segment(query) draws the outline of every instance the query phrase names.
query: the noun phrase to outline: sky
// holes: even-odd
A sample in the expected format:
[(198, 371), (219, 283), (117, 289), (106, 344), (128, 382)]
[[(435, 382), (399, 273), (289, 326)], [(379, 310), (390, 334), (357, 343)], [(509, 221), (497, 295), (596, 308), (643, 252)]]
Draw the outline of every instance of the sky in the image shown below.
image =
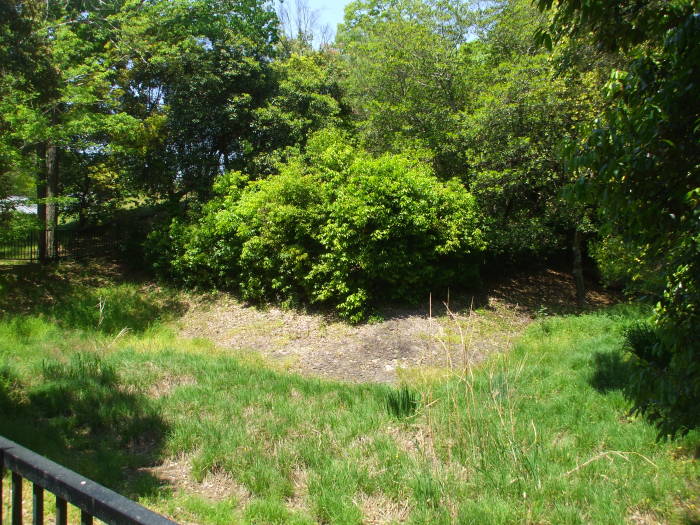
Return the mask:
[(328, 24), (335, 33), (337, 24), (342, 22), (344, 14), (344, 7), (352, 0), (307, 0), (309, 7), (315, 10), (318, 10), (320, 15), (320, 20), (322, 24)]

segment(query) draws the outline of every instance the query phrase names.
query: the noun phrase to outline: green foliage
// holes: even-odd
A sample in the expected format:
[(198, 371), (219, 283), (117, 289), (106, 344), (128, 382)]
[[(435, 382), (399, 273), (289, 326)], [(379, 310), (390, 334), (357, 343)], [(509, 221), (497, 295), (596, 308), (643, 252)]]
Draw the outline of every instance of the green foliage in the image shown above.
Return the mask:
[(698, 373), (692, 350), (684, 352), (670, 352), (669, 348), (678, 343), (677, 335), (666, 332), (663, 326), (658, 326), (650, 320), (631, 325), (625, 333), (627, 349), (635, 356), (634, 366), (630, 369), (625, 391), (635, 404), (635, 410), (658, 424), (660, 437), (687, 432), (691, 429), (700, 426), (700, 412), (698, 408), (700, 401), (696, 380)]
[[(634, 57), (626, 71), (613, 71), (606, 89), (610, 101), (604, 115), (581, 141), (570, 148), (571, 165), (579, 179), (576, 190), (581, 198), (598, 204), (605, 232), (632, 248), (633, 260), (623, 259), (616, 264), (626, 266), (627, 273), (642, 278), (652, 276), (647, 283), (657, 302), (654, 322), (656, 363), (668, 363), (663, 368), (641, 359), (649, 365), (637, 376), (636, 389), (637, 409), (657, 419), (663, 432), (685, 431), (698, 423), (697, 408), (700, 404), (700, 260), (700, 131), (698, 125), (700, 90), (696, 81), (696, 66), (700, 60), (700, 21), (695, 3), (688, 1), (669, 2), (663, 9), (664, 17), (653, 11), (659, 3), (648, 1), (626, 6), (623, 28), (614, 38), (620, 46), (629, 48)], [(558, 15), (565, 31), (578, 31), (579, 24), (585, 22), (595, 28), (594, 37), (603, 45), (609, 45), (611, 35), (600, 29), (608, 10), (597, 4), (577, 7), (567, 2), (561, 2), (567, 7)], [(642, 355), (649, 355), (644, 345), (637, 350)], [(636, 30), (645, 26), (650, 30), (643, 35)], [(641, 37), (645, 44), (635, 47)]]
[[(566, 53), (547, 53), (535, 44), (535, 31), (546, 24), (546, 17), (527, 0), (490, 1), (486, 7), (467, 2), (432, 2), (406, 0), (387, 3), (368, 1), (350, 3), (337, 40), (350, 65), (342, 82), (357, 118), (359, 136), (367, 150), (378, 152), (401, 152), (430, 163), (440, 178), (459, 177), (472, 193), (485, 223), (489, 255), (498, 264), (543, 258), (566, 249), (574, 229), (591, 230), (584, 208), (569, 204), (560, 197), (563, 189), (571, 180), (559, 153), (561, 140), (577, 135), (577, 126), (596, 114), (600, 98), (589, 94), (598, 83), (603, 56), (583, 44)], [(559, 64), (576, 62), (576, 67), (565, 71)]]
[(644, 362), (661, 370), (667, 367), (669, 363), (669, 356), (662, 351), (660, 339), (653, 325), (647, 321), (642, 321), (634, 324), (625, 330), (625, 338), (628, 349)]
[(29, 233), (37, 229), (38, 223), (34, 215), (17, 212), (11, 212), (7, 214), (0, 230), (0, 244), (7, 243), (26, 238)]
[(566, 234), (571, 228), (573, 211), (563, 203), (560, 192), (568, 180), (557, 154), (558, 142), (570, 131), (571, 103), (563, 80), (552, 80), (551, 59), (543, 54), (504, 62), (494, 67), (491, 73), (495, 82), (480, 93), (474, 111), (462, 117), (461, 139), (465, 149), (464, 154), (470, 173), (466, 178), (482, 212), (490, 221), (490, 251), (500, 258), (519, 259), (552, 252), (565, 246)]
[(247, 163), (246, 172), (258, 177), (277, 172), (276, 164), (287, 159), (296, 149), (304, 147), (310, 135), (325, 127), (342, 125), (349, 111), (343, 99), (343, 90), (339, 83), (342, 74), (343, 64), (340, 57), (335, 53), (320, 51), (303, 54), (292, 54), (284, 60), (278, 60), (273, 66), (276, 82), (275, 89), (264, 106), (255, 111), (254, 132), (251, 141), (253, 153)]
[(281, 174), (241, 186), (246, 180), (236, 173), (225, 177), (216, 184), (221, 196), (205, 207), (202, 218), (195, 224), (184, 226), (176, 221), (170, 225), (167, 242), (172, 243), (170, 270), (187, 283), (238, 287), (244, 298), (252, 301), (279, 300), (290, 302), (319, 302), (335, 307), (342, 316), (357, 322), (367, 316), (369, 305), (381, 298), (387, 300), (414, 300), (427, 290), (452, 284), (474, 284), (477, 278), (476, 256), (484, 248), (473, 199), (458, 182), (440, 183), (429, 169), (407, 158), (391, 154), (373, 158), (351, 146), (343, 134), (330, 131), (319, 134), (310, 141), (307, 158), (298, 157), (281, 166)]
[(613, 2), (602, 0), (533, 0), (540, 10), (554, 10), (550, 27), (538, 33), (538, 40), (551, 48), (553, 40), (557, 41), (569, 36), (578, 36), (591, 32), (600, 45), (612, 49), (629, 49), (636, 45), (647, 42), (650, 36), (663, 34), (668, 29), (677, 26), (691, 9), (697, 9), (697, 2), (693, 0), (620, 0)]
[(15, 177), (39, 176), (38, 190), (41, 194), (46, 151), (57, 149), (61, 191), (77, 198), (76, 205), (64, 208), (64, 213), (78, 215), (80, 222), (99, 222), (124, 205), (166, 197), (175, 202), (188, 193), (198, 194), (203, 201), (209, 198), (213, 178), (225, 169), (240, 167), (251, 146), (256, 110), (263, 106), (275, 83), (270, 65), (277, 33), (277, 21), (270, 3), (261, 0), (225, 1), (178, 0), (140, 3), (118, 0), (98, 3), (27, 1), (13, 6), (11, 2), (2, 4), (0, 100), (0, 196)]
[(379, 158), (357, 157), (350, 165), (337, 185), (333, 201), (328, 205), (328, 220), (321, 231), (320, 239), (325, 249), (312, 273), (315, 297), (322, 300), (333, 297), (344, 297), (338, 308), (344, 316), (355, 320), (366, 302), (382, 296), (388, 300), (414, 301), (427, 291), (453, 285), (474, 285), (478, 278), (478, 254), (484, 246), (473, 197), (456, 180), (441, 184), (426, 167), (396, 155), (385, 155)]
[(240, 167), (249, 153), (254, 130), (255, 111), (262, 107), (274, 88), (271, 65), (277, 33), (277, 21), (270, 3), (258, 0), (231, 1), (221, 0), (206, 2), (191, 0), (145, 3), (133, 11), (126, 9), (120, 15), (128, 21), (119, 36), (118, 48), (131, 59), (131, 67), (124, 69), (119, 81), (124, 91), (123, 106), (129, 114), (138, 116), (142, 126), (117, 153), (118, 160), (127, 167), (127, 178), (133, 186), (154, 195), (177, 201), (182, 195), (193, 192), (202, 202), (210, 198), (212, 180), (223, 171)]
[(358, 117), (358, 127), (365, 147), (375, 152), (419, 151), (432, 162), (437, 175), (446, 178), (461, 175), (460, 146), (455, 144), (453, 132), (458, 125), (459, 112), (469, 107), (475, 79), (479, 77), (469, 68), (474, 60), (479, 60), (480, 43), (469, 43), (470, 35), (475, 29), (477, 14), (467, 2), (429, 2), (402, 0), (395, 2), (359, 1), (350, 3), (346, 8), (345, 23), (340, 27), (337, 40), (348, 63), (347, 74), (343, 79), (348, 100)]

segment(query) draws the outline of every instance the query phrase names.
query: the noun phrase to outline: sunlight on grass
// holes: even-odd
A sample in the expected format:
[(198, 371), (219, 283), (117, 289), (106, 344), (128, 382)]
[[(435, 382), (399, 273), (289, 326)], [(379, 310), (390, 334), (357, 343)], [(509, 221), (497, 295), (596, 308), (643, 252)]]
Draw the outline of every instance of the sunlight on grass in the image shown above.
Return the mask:
[[(0, 322), (0, 433), (180, 521), (199, 523), (453, 523), (615, 523), (644, 518), (666, 520), (696, 519), (693, 481), (700, 473), (694, 455), (698, 434), (670, 442), (657, 442), (654, 426), (628, 414), (628, 405), (619, 388), (624, 368), (620, 363), (621, 330), (641, 314), (628, 306), (576, 317), (548, 317), (533, 324), (510, 352), (497, 354), (474, 368), (405, 376), (411, 390), (370, 384), (352, 385), (302, 377), (270, 368), (264, 359), (220, 349), (204, 339), (180, 340), (167, 325), (172, 292), (141, 296), (136, 285), (125, 283), (84, 294), (78, 289), (28, 314), (4, 314)], [(97, 295), (108, 298), (113, 311), (100, 313)], [(444, 331), (453, 339), (459, 328)]]

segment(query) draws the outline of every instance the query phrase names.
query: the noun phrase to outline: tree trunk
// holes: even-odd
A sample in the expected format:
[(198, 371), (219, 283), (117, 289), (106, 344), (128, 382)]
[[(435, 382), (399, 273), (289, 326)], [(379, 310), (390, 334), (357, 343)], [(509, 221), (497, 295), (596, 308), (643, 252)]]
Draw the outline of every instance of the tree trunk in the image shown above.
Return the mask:
[(54, 199), (58, 196), (58, 149), (54, 142), (48, 141), (46, 148), (46, 197), (47, 201), (45, 210), (46, 256), (48, 260), (55, 260), (58, 256), (58, 249), (55, 231), (57, 225), (58, 213), (58, 206)]
[(36, 174), (37, 208), (37, 216), (39, 223), (40, 230), (38, 236), (38, 253), (40, 262), (45, 263), (48, 259), (47, 255), (46, 236), (46, 206), (45, 202), (46, 196), (47, 177), (46, 164), (46, 143), (41, 143), (37, 148), (37, 153), (39, 160), (39, 165)]
[(577, 228), (574, 233), (573, 252), (574, 257), (573, 266), (573, 273), (576, 285), (576, 300), (579, 308), (583, 308), (585, 305), (585, 287), (583, 274), (581, 242), (581, 233)]

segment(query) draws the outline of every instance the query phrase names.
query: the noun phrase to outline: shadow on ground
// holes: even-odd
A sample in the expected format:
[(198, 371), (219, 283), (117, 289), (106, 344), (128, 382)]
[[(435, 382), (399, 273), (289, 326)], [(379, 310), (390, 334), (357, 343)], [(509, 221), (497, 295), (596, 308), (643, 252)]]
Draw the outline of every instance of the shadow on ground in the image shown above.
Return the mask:
[(130, 498), (153, 495), (165, 489), (161, 481), (141, 468), (159, 463), (167, 427), (150, 398), (124, 385), (113, 367), (91, 354), (75, 354), (68, 363), (51, 360), (44, 362), (40, 374), (43, 380), (37, 384), (25, 384), (7, 367), (0, 369), (0, 434), (54, 461)]
[(0, 315), (40, 315), (56, 321), (62, 328), (75, 329), (95, 329), (107, 334), (116, 333), (125, 328), (133, 332), (142, 332), (158, 320), (172, 319), (186, 310), (176, 291), (157, 286), (144, 280), (143, 276), (127, 272), (118, 264), (102, 261), (84, 262), (63, 262), (53, 265), (30, 264), (0, 267)]
[[(569, 273), (552, 269), (547, 269), (542, 271), (517, 274), (505, 279), (498, 279), (490, 281), (486, 286), (487, 293), (490, 297), (507, 302), (532, 315), (537, 314), (568, 314), (581, 312), (576, 301), (576, 289), (574, 277)], [(607, 290), (592, 282), (586, 281), (586, 304), (585, 309), (594, 309), (612, 305), (622, 300), (619, 295)]]
[[(481, 285), (479, 291), (451, 290), (436, 290), (426, 296), (421, 303), (410, 308), (391, 305), (383, 305), (378, 309), (380, 317), (386, 320), (403, 319), (417, 315), (438, 317), (449, 313), (463, 313), (480, 308), (492, 309), (494, 301), (513, 306), (521, 313), (530, 317), (541, 315), (581, 313), (582, 309), (577, 305), (575, 281), (573, 276), (569, 273), (553, 269), (547, 269), (516, 274), (503, 278), (492, 277)], [(617, 294), (589, 281), (586, 285), (586, 304), (582, 311), (592, 310), (613, 305), (623, 299)]]
[[(656, 426), (659, 432), (657, 439), (662, 440), (671, 435), (682, 434), (688, 431), (697, 431), (697, 426), (688, 428), (687, 423), (665, 412), (661, 415), (653, 410), (648, 410), (649, 396), (635, 384), (641, 371), (640, 365), (624, 358), (624, 354), (618, 350), (606, 352), (599, 352), (593, 355), (593, 372), (589, 380), (592, 387), (604, 394), (615, 391), (621, 392), (630, 404), (630, 412), (639, 411), (648, 422)], [(700, 441), (695, 441), (695, 445), (681, 453), (696, 460), (700, 458)]]
[(611, 391), (624, 391), (635, 368), (633, 364), (624, 360), (620, 352), (614, 351), (612, 352), (599, 352), (593, 355), (593, 373), (590, 380), (590, 385), (603, 394)]

